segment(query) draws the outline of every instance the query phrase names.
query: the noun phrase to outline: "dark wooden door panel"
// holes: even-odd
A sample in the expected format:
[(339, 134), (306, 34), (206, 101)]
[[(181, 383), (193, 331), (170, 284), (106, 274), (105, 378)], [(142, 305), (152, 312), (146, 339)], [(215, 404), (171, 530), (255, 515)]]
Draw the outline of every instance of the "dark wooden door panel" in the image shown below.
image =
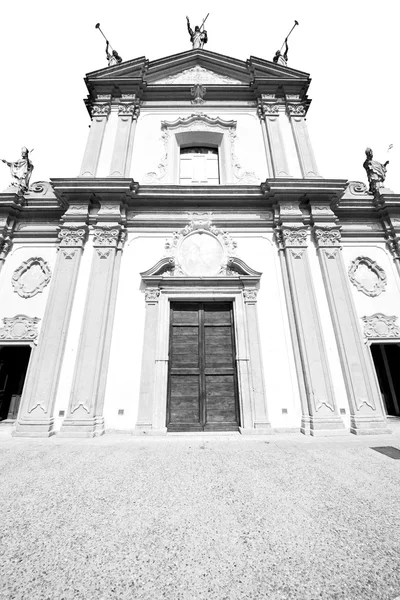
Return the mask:
[(233, 324), (231, 303), (219, 303), (175, 303), (171, 304), (171, 320), (167, 425), (169, 430), (236, 430), (239, 425)]

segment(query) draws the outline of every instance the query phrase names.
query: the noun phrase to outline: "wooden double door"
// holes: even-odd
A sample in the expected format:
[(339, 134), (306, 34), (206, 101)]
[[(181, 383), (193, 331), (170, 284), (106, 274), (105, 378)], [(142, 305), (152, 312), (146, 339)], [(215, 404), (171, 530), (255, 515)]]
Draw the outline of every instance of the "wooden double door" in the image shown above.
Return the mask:
[(171, 303), (167, 423), (167, 431), (222, 431), (237, 430), (239, 425), (239, 415), (235, 353), (235, 342), (232, 303), (226, 302), (191, 303)]

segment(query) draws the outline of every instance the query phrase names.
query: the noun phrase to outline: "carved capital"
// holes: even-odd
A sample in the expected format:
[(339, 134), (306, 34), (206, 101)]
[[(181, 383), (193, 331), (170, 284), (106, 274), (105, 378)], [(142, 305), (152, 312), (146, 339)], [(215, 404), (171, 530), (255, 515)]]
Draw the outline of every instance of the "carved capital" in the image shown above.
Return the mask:
[(63, 226), (58, 235), (60, 242), (60, 248), (71, 247), (82, 248), (87, 240), (88, 228), (85, 224), (81, 226)]
[(125, 103), (121, 103), (118, 108), (118, 115), (121, 116), (130, 116), (134, 119), (137, 119), (139, 114), (139, 107), (137, 103), (133, 103), (129, 104)]
[(12, 241), (10, 236), (6, 235), (3, 239), (0, 239), (0, 261), (4, 261), (9, 253), (11, 249), (12, 245)]
[(306, 116), (307, 110), (306, 104), (298, 103), (295, 104), (289, 103), (286, 106), (286, 111), (288, 116), (291, 117), (302, 117)]
[(244, 290), (243, 291), (243, 297), (245, 302), (247, 303), (251, 302), (254, 303), (258, 300), (257, 299), (258, 290), (254, 289), (246, 289)]
[(91, 116), (94, 117), (108, 117), (109, 114), (111, 110), (111, 107), (109, 103), (95, 103), (92, 107), (91, 112)]
[(158, 302), (160, 294), (160, 290), (156, 288), (147, 288), (145, 291), (145, 301), (149, 303), (153, 303)]
[(117, 248), (121, 235), (121, 227), (118, 225), (114, 226), (96, 226), (94, 229), (94, 233), (93, 246), (98, 247)]
[(396, 316), (388, 316), (381, 313), (375, 313), (374, 315), (361, 317), (364, 324), (364, 335), (368, 338), (400, 338), (400, 328), (394, 323), (398, 320)]
[(314, 226), (313, 230), (314, 236), (315, 241), (318, 248), (327, 247), (340, 247), (341, 234), (339, 226)]
[(20, 314), (19, 314), (11, 318), (4, 318), (3, 320), (4, 326), (0, 330), (0, 340), (15, 341), (32, 341), (36, 343), (38, 334), (37, 325), (41, 319), (34, 317), (33, 318)]
[(385, 235), (387, 242), (388, 247), (392, 255), (395, 260), (400, 260), (400, 239), (399, 239), (394, 231), (388, 231)]
[(306, 247), (307, 245), (309, 228), (306, 226), (300, 226), (294, 225), (292, 226), (282, 225), (280, 229), (281, 230), (277, 230), (278, 243), (280, 242), (283, 246), (283, 248), (300, 247)]

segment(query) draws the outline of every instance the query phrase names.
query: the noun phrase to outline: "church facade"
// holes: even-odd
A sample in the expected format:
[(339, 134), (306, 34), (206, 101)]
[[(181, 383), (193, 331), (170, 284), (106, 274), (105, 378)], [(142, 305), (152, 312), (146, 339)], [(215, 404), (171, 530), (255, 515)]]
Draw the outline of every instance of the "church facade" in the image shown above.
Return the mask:
[(300, 430), (307, 435), (388, 433), (391, 419), (400, 417), (400, 381), (397, 366), (400, 355), (400, 246), (400, 196), (382, 186), (371, 194), (363, 183), (324, 178), (319, 172), (307, 129), (309, 74), (253, 57), (245, 62), (199, 48), (155, 61), (137, 58), (86, 75), (91, 126), (79, 176), (35, 183), (21, 194), (10, 188), (0, 194), (0, 426), (12, 425), (14, 436), (96, 436), (108, 431), (124, 431), (140, 435), (161, 435), (176, 431), (238, 431), (248, 435)]

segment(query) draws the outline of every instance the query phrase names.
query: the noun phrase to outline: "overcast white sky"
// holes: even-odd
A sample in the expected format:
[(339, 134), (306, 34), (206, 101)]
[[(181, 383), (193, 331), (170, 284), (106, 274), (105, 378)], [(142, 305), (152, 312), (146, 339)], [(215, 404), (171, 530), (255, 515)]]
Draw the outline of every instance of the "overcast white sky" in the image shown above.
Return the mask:
[[(400, 194), (400, 165), (399, 48), (400, 26), (396, 0), (338, 0), (329, 3), (319, 0), (302, 0), (236, 2), (229, 0), (198, 1), (188, 0), (141, 2), (90, 0), (71, 0), (63, 2), (43, 0), (17, 2), (2, 5), (0, 28), (2, 67), (0, 102), (0, 158), (18, 159), (22, 145), (35, 149), (31, 157), (35, 167), (31, 181), (47, 180), (51, 177), (77, 177), (87, 136), (90, 120), (83, 102), (86, 92), (83, 78), (85, 74), (106, 66), (104, 40), (94, 26), (98, 22), (124, 61), (143, 55), (152, 60), (191, 49), (184, 18), (188, 14), (194, 27), (210, 11), (207, 27), (209, 39), (206, 49), (242, 60), (252, 55), (271, 60), (296, 18), (300, 23), (290, 38), (289, 66), (311, 74), (312, 80), (309, 95), (313, 101), (308, 114), (308, 124), (319, 168), (323, 176), (367, 181), (363, 166), (365, 146), (373, 148), (374, 158), (382, 162), (390, 158), (386, 185)], [(0, 162), (0, 190), (10, 182), (8, 168)], [(387, 154), (388, 144), (394, 144), (394, 148)]]

